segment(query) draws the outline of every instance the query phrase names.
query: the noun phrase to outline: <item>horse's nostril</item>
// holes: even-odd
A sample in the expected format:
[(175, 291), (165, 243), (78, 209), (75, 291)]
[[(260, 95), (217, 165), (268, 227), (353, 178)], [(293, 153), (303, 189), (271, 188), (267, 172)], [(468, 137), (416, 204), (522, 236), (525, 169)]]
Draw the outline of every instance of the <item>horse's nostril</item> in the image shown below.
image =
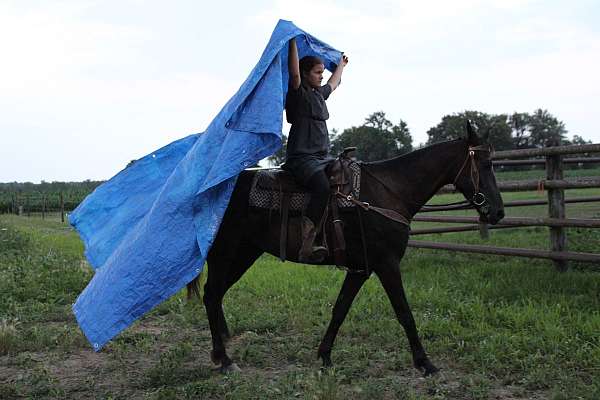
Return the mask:
[(503, 219), (505, 215), (504, 210), (503, 211), (502, 209), (498, 211), (497, 215), (499, 220)]

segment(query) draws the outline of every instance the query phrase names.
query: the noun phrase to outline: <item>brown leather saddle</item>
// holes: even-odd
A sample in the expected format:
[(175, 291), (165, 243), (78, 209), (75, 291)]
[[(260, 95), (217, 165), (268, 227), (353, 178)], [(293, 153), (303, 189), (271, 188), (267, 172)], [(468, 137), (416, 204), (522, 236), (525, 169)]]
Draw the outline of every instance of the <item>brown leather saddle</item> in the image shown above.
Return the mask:
[[(289, 172), (278, 168), (258, 171), (253, 179), (249, 199), (249, 206), (281, 213), (280, 259), (285, 261), (286, 255), (288, 223), (290, 212), (303, 213), (310, 199), (310, 194), (305, 187), (299, 184)], [(332, 195), (324, 219), (324, 223), (332, 224), (333, 240), (333, 254), (336, 265), (345, 266), (345, 245), (342, 222), (339, 217), (339, 208), (357, 207), (351, 199), (358, 199), (360, 194), (360, 165), (350, 158), (349, 154), (357, 148), (352, 147), (346, 149), (334, 160), (327, 166), (326, 173), (328, 174), (332, 191)], [(323, 234), (326, 230), (323, 226)]]
[[(310, 199), (310, 194), (305, 187), (298, 183), (289, 172), (279, 168), (259, 170), (253, 178), (249, 199), (250, 206), (270, 210), (281, 210), (284, 205), (284, 197), (289, 197), (289, 210), (296, 211), (304, 211)], [(333, 190), (337, 190), (346, 195), (352, 195), (357, 199), (360, 193), (360, 166), (347, 155), (355, 148), (348, 148), (336, 159), (331, 161), (326, 170)], [(337, 196), (339, 207), (353, 207), (356, 205), (345, 198)]]

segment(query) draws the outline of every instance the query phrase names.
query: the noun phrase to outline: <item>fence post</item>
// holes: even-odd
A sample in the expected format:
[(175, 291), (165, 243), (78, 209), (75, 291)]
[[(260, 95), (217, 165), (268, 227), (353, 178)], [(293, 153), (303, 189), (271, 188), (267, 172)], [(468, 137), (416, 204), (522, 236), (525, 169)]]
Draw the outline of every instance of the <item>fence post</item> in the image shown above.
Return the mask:
[(64, 201), (63, 193), (61, 191), (60, 196), (60, 202), (61, 218), (61, 222), (63, 223), (65, 222)]
[(482, 240), (488, 240), (489, 238), (489, 233), (488, 224), (484, 222), (479, 221), (478, 223), (480, 236)]
[[(552, 218), (565, 219), (564, 189), (548, 189), (549, 217)], [(548, 180), (563, 180), (563, 163), (561, 155), (550, 155), (546, 157), (546, 171)], [(566, 250), (566, 235), (564, 227), (550, 227), (550, 251), (562, 252)], [(554, 260), (555, 267), (560, 271), (565, 271), (569, 268), (566, 260)]]
[(22, 198), (19, 195), (19, 193), (16, 193), (15, 198), (16, 196), (16, 205), (17, 209), (16, 212), (18, 216), (22, 216), (23, 212)]

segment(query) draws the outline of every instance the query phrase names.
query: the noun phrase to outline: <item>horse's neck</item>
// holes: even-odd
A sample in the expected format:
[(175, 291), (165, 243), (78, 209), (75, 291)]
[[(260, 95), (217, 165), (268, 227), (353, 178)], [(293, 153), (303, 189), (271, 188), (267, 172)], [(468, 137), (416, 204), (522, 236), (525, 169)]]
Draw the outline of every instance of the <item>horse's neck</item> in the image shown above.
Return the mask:
[[(388, 205), (407, 216), (411, 217), (438, 192), (441, 187), (447, 184), (452, 183), (466, 156), (466, 147), (463, 141), (458, 140), (438, 144), (421, 149), (407, 155), (372, 164), (372, 172), (398, 196), (393, 202)], [(380, 191), (378, 196), (388, 197)]]

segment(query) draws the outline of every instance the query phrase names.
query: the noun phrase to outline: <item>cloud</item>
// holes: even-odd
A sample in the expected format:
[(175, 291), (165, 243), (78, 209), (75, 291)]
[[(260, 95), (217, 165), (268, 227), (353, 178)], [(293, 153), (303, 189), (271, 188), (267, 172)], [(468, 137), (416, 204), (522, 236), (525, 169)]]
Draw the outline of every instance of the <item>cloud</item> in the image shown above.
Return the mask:
[(41, 84), (51, 81), (57, 77), (79, 75), (91, 68), (107, 67), (113, 65), (122, 65), (135, 58), (136, 49), (142, 41), (148, 40), (150, 34), (142, 27), (130, 26), (86, 20), (81, 17), (86, 9), (85, 2), (78, 6), (72, 2), (70, 7), (58, 7), (54, 4), (30, 9), (12, 9), (6, 4), (0, 5), (0, 36), (2, 41), (3, 61), (0, 65), (0, 84), (5, 88), (15, 88), (22, 89), (24, 85)]
[[(312, 34), (348, 53), (351, 61), (339, 89), (328, 103), (332, 115), (328, 127), (342, 129), (362, 123), (367, 114), (383, 109), (392, 121), (406, 120), (417, 143), (426, 140), (425, 132), (446, 114), (472, 109), (493, 113), (529, 111), (542, 106), (564, 121), (570, 131), (600, 142), (595, 115), (600, 103), (600, 34), (597, 27), (598, 8), (592, 1), (554, 2), (508, 0), (404, 1), (389, 0), (357, 1), (267, 1), (260, 3), (241, 3), (233, 9), (226, 2), (203, 4), (192, 1), (169, 3), (134, 1), (110, 2), (73, 0), (47, 2), (0, 2), (0, 47), (3, 61), (0, 65), (0, 128), (4, 145), (0, 149), (0, 180), (27, 179), (108, 178), (128, 161), (187, 134), (203, 130), (239, 86), (258, 58), (278, 18), (289, 19)], [(23, 173), (17, 178), (14, 165)]]

